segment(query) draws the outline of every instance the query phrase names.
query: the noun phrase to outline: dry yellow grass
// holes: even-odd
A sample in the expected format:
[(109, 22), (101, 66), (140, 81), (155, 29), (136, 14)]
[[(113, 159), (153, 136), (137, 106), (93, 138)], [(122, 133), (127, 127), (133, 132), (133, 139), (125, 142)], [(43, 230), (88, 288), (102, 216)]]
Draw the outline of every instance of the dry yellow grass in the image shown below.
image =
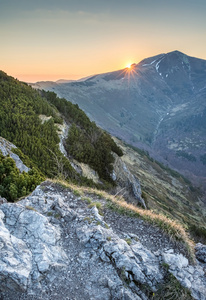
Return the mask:
[(138, 207), (125, 201), (122, 197), (111, 195), (104, 191), (95, 189), (93, 188), (77, 186), (72, 184), (65, 181), (53, 180), (51, 181), (55, 183), (60, 184), (70, 189), (74, 192), (76, 191), (79, 195), (88, 194), (94, 194), (109, 201), (116, 206), (117, 210), (126, 211), (124, 212), (132, 213), (132, 215), (137, 216), (161, 228), (165, 232), (172, 238), (182, 243), (186, 249), (191, 260), (193, 263), (195, 260), (194, 247), (194, 243), (189, 237), (183, 225), (174, 220), (170, 219), (162, 214), (158, 214), (150, 210), (146, 210)]

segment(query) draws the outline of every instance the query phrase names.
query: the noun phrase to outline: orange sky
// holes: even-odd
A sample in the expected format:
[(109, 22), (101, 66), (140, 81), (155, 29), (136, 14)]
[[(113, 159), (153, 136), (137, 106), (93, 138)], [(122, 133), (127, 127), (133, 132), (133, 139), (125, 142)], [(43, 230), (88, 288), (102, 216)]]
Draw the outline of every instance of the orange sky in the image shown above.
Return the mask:
[(137, 63), (144, 58), (162, 53), (178, 50), (195, 57), (206, 59), (206, 0), (181, 0), (166, 1), (160, 0), (126, 0), (106, 0), (102, 1), (96, 0), (61, 0), (57, 1), (49, 0), (39, 1), (14, 0), (6, 1), (0, 0), (0, 31), (1, 45), (0, 66), (7, 74), (24, 81), (31, 82), (43, 80), (76, 79), (94, 74), (107, 72), (123, 68), (130, 63)]

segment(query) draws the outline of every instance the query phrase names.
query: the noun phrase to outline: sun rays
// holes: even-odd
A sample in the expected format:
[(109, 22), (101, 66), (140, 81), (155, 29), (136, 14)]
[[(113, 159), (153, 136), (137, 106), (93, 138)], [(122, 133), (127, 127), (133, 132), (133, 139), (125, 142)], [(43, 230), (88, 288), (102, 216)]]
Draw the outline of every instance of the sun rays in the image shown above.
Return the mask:
[(134, 62), (133, 64), (128, 64), (126, 68), (124, 69), (123, 69), (121, 74), (124, 75), (125, 80), (127, 77), (127, 79), (129, 83), (132, 78), (134, 80), (136, 76), (137, 74), (138, 76), (138, 71), (137, 66)]

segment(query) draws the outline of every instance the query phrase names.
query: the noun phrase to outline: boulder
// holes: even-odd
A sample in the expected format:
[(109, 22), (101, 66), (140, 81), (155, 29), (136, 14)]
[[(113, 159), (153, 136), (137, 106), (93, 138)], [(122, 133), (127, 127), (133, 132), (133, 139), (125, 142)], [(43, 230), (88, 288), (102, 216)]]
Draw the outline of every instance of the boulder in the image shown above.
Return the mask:
[[(120, 157), (118, 157), (114, 152), (115, 161), (114, 166), (114, 170), (112, 176), (114, 178), (115, 178), (116, 183), (120, 186), (123, 192), (125, 198), (133, 198), (146, 209), (146, 205), (144, 200), (141, 195), (142, 194), (141, 189), (140, 182), (137, 177), (132, 174)], [(117, 194), (119, 193), (118, 191)]]
[(5, 216), (1, 209), (0, 212), (0, 271), (1, 289), (16, 289), (25, 290), (27, 287), (27, 282), (30, 274), (32, 270), (32, 253), (27, 245), (23, 240), (18, 238), (11, 234), (11, 233), (5, 226), (3, 220)]
[(197, 244), (196, 244), (195, 248), (196, 252), (196, 256), (198, 260), (204, 263), (206, 263), (206, 245), (204, 245), (200, 243), (199, 243)]
[(50, 224), (47, 218), (36, 211), (30, 206), (24, 206), (19, 203), (5, 203), (1, 205), (1, 228), (0, 232), (1, 236), (1, 244), (3, 251), (1, 251), (1, 261), (0, 276), (3, 280), (4, 276), (11, 282), (15, 281), (15, 285), (8, 284), (10, 288), (16, 288), (17, 286), (21, 289), (26, 289), (31, 278), (31, 275), (35, 274), (35, 281), (37, 282), (41, 280), (42, 274), (47, 272), (52, 267), (60, 267), (64, 266), (64, 262), (67, 257), (63, 250), (59, 245), (59, 241), (61, 236), (59, 228), (54, 227), (54, 225)]

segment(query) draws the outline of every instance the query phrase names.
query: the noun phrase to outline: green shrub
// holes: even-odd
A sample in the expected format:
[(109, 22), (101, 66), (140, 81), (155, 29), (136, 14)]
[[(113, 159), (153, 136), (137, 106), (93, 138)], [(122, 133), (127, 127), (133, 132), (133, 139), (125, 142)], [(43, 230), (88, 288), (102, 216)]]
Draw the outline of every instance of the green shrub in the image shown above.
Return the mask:
[(192, 225), (189, 227), (190, 233), (196, 242), (201, 242), (205, 244), (206, 242), (206, 228), (202, 227), (199, 227), (193, 224), (194, 225)]
[(6, 198), (8, 201), (13, 202), (19, 198), (23, 196), (25, 196), (35, 189), (36, 186), (42, 182), (44, 178), (37, 169), (33, 168), (27, 173), (22, 171), (22, 174), (16, 166), (15, 161), (11, 158), (7, 156), (2, 156), (4, 155), (0, 154), (0, 194), (1, 196)]
[(125, 240), (129, 246), (130, 244), (131, 246), (132, 242), (131, 238), (126, 238)]

